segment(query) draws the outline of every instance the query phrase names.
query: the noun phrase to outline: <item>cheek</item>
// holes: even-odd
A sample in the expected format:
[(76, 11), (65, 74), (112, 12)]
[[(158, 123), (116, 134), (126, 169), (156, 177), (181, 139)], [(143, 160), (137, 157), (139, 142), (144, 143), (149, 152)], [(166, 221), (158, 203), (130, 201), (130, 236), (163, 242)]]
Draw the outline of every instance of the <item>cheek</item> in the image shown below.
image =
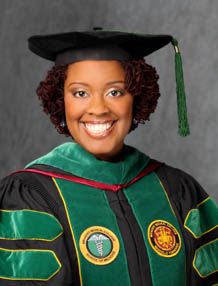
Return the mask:
[(126, 126), (122, 128), (129, 129), (132, 123), (133, 111), (133, 101), (132, 96), (127, 100), (129, 101), (125, 101), (119, 108), (120, 119), (122, 119), (123, 125)]
[(121, 106), (120, 110), (122, 111), (123, 115), (123, 117), (126, 117), (124, 118), (132, 120), (133, 108), (133, 99), (131, 95), (130, 95), (127, 101), (124, 102), (123, 106)]
[(79, 104), (73, 100), (71, 96), (66, 95), (64, 98), (65, 114), (66, 119), (71, 121), (75, 119), (79, 118), (82, 113), (83, 105)]

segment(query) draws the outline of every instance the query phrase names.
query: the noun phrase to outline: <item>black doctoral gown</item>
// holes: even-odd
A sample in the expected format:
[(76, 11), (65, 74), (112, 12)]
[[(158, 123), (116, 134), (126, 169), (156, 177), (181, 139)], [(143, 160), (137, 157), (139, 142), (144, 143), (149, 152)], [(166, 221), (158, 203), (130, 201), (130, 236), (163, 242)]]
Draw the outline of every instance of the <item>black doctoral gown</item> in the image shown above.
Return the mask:
[(192, 286), (218, 285), (218, 227), (218, 210), (216, 202), (208, 195), (194, 178), (185, 172), (154, 160), (132, 147), (125, 145), (122, 161), (114, 163), (98, 160), (76, 143), (66, 143), (59, 146), (44, 156), (31, 163), (22, 171), (13, 173), (1, 180), (0, 193), (0, 286), (7, 286), (77, 286), (81, 285), (88, 286), (108, 285), (119, 286), (183, 285)]

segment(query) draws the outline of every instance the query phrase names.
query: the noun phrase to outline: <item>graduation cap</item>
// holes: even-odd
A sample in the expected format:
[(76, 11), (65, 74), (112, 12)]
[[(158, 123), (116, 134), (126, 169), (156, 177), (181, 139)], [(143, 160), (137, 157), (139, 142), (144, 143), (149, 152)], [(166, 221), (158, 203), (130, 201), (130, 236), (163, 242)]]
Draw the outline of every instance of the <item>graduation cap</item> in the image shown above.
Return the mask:
[(55, 62), (55, 65), (65, 65), (84, 60), (136, 60), (145, 57), (150, 54), (170, 43), (174, 46), (175, 54), (175, 67), (176, 79), (177, 99), (178, 121), (178, 133), (182, 136), (186, 136), (190, 133), (187, 115), (186, 101), (181, 56), (178, 46), (177, 40), (170, 35), (159, 35), (136, 33), (132, 33), (110, 30), (105, 30), (100, 27), (96, 27), (91, 31), (75, 31), (71, 32), (45, 35), (39, 35), (31, 36), (28, 40), (30, 50), (39, 56), (48, 60)]

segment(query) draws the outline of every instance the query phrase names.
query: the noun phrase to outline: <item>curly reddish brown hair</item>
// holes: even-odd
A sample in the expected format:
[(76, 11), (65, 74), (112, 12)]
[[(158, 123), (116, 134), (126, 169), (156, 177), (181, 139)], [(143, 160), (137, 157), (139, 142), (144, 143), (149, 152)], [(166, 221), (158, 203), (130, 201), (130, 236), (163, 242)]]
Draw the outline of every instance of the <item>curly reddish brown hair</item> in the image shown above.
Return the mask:
[[(144, 58), (137, 60), (120, 61), (125, 71), (125, 89), (134, 97), (133, 106), (133, 118), (132, 125), (129, 132), (135, 129), (139, 123), (144, 124), (146, 120), (150, 120), (150, 114), (154, 112), (156, 108), (158, 99), (160, 95), (158, 82), (159, 76), (154, 67), (146, 63)], [(59, 133), (67, 136), (71, 136), (67, 127), (68, 126), (62, 126), (61, 122), (65, 119), (64, 94), (64, 84), (67, 74), (68, 65), (63, 66), (53, 66), (48, 72), (45, 80), (40, 82), (36, 92), (41, 102), (44, 112), (50, 116), (50, 119)]]

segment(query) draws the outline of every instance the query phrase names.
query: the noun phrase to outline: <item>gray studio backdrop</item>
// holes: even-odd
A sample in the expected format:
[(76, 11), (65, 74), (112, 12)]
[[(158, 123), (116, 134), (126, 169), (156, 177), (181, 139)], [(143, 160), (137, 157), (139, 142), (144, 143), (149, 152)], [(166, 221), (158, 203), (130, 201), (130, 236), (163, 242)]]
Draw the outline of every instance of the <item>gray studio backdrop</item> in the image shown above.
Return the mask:
[(75, 30), (82, 30), (91, 29), (95, 26), (132, 32), (172, 34), (178, 39), (183, 58), (184, 72), (191, 132), (190, 137), (182, 138), (177, 135), (177, 121), (173, 47), (169, 45), (147, 58), (147, 62), (155, 66), (160, 76), (159, 84), (162, 95), (156, 112), (151, 116), (151, 121), (137, 129), (128, 136), (126, 143), (134, 145), (152, 157), (184, 170), (194, 176), (211, 196), (218, 198), (218, 95), (218, 59), (217, 55), (218, 43), (218, 0), (134, 0), (95, 0), (36, 0), (1, 0), (0, 9), (0, 120), (1, 127), (0, 132), (0, 178), (14, 170), (21, 168), (30, 161), (47, 152), (53, 147), (70, 139), (58, 134), (42, 111), (35, 93), (35, 89), (52, 64), (32, 54), (27, 48), (27, 38), (33, 34), (50, 33)]

